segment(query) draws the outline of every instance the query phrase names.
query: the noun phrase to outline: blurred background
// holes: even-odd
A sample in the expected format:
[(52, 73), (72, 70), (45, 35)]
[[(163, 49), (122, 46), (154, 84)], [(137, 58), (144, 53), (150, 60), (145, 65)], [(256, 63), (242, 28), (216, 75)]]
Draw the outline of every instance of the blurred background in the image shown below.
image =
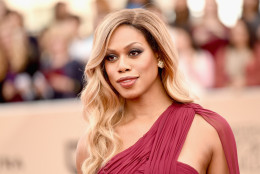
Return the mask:
[(71, 174), (76, 173), (75, 166), (75, 151), (77, 140), (84, 133), (85, 125), (82, 115), (82, 106), (79, 100), (80, 91), (87, 82), (83, 80), (84, 67), (88, 60), (92, 49), (93, 33), (96, 27), (106, 14), (115, 10), (126, 8), (145, 8), (155, 13), (164, 20), (168, 27), (178, 53), (181, 69), (192, 91), (197, 98), (197, 102), (204, 106), (217, 112), (227, 119), (233, 129), (237, 142), (240, 167), (242, 174), (255, 174), (260, 172), (260, 116), (259, 112), (260, 102), (260, 23), (259, 0), (135, 0), (11, 0), (0, 0), (0, 174), (12, 174), (53, 173)]

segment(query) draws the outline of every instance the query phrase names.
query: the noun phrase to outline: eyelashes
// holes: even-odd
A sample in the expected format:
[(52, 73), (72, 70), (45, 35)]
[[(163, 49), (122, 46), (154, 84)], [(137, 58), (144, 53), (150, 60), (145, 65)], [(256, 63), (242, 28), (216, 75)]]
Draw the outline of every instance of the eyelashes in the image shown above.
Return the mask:
[[(136, 57), (140, 55), (143, 51), (144, 50), (138, 49), (131, 49), (128, 53), (128, 57)], [(105, 56), (105, 60), (112, 62), (116, 61), (119, 57), (115, 54), (109, 54)]]
[(113, 61), (117, 60), (117, 56), (113, 54), (109, 54), (105, 56), (105, 60), (112, 62), (115, 62)]
[(142, 50), (138, 49), (134, 49), (129, 52), (129, 56), (137, 56), (143, 52)]

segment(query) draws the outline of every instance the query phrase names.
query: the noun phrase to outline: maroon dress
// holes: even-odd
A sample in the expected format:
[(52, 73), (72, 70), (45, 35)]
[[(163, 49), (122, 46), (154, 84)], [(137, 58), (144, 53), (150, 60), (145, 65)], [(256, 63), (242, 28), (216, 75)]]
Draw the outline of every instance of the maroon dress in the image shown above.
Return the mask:
[(220, 138), (228, 164), (230, 174), (239, 174), (239, 170), (238, 163), (236, 146), (233, 133), (229, 125), (224, 118), (214, 112), (202, 108), (200, 105), (192, 103), (188, 104), (182, 104), (174, 103), (168, 107), (156, 121), (148, 132), (133, 145), (115, 156), (103, 167), (99, 170), (98, 174), (165, 174), (199, 174), (195, 169), (188, 165), (177, 161), (179, 155), (185, 141), (188, 132), (194, 118), (195, 114), (199, 114), (210, 124), (216, 129)]

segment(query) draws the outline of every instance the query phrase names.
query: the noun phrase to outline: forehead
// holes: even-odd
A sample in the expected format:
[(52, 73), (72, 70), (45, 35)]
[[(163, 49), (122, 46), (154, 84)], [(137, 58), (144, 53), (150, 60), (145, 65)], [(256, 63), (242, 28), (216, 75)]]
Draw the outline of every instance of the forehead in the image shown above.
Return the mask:
[(131, 43), (136, 42), (140, 43), (144, 45), (148, 45), (148, 43), (146, 40), (144, 35), (141, 31), (134, 27), (130, 25), (122, 25), (115, 29), (111, 36), (109, 41), (108, 42), (108, 48), (114, 49), (112, 48), (118, 48), (123, 47), (130, 44)]

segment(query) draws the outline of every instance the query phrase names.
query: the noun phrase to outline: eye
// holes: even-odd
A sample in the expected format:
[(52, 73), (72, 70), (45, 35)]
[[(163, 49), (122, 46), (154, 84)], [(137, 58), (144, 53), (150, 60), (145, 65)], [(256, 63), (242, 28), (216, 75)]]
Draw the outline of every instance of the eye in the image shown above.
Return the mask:
[(143, 51), (138, 49), (134, 49), (129, 52), (129, 56), (134, 56), (132, 57), (137, 56), (143, 52)]
[(117, 56), (113, 54), (108, 54), (110, 55), (106, 55), (105, 58), (106, 60), (112, 62), (116, 61), (118, 57)]

